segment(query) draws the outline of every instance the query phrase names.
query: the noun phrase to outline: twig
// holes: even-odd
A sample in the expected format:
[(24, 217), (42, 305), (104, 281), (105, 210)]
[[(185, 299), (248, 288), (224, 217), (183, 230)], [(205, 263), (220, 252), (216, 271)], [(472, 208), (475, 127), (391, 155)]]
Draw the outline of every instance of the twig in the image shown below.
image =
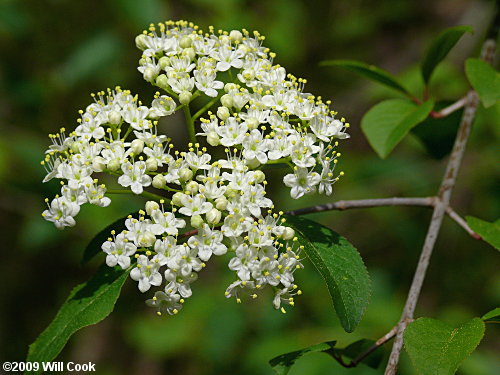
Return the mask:
[[(466, 105), (456, 137), (454, 145), (441, 185), (438, 195), (440, 199), (436, 203), (431, 221), (424, 243), (422, 251), (407, 298), (394, 343), (384, 375), (395, 375), (399, 359), (403, 344), (403, 336), (406, 326), (403, 322), (413, 318), (414, 312), (423, 283), (435, 242), (450, 201), (452, 191), (454, 187), (472, 125), (479, 102), (478, 97), (475, 91), (470, 91), (467, 95)], [(484, 43), (481, 56), (485, 60), (490, 62), (493, 57), (496, 43), (496, 37), (493, 39), (489, 39)], [(496, 24), (499, 18), (498, 8), (494, 23)]]
[(430, 116), (434, 118), (442, 118), (447, 116), (459, 109), (463, 107), (466, 103), (466, 97), (464, 97), (449, 106), (444, 108), (439, 111), (431, 111)]
[[(333, 210), (343, 210), (359, 208), (369, 208), (387, 206), (408, 206), (435, 207), (440, 198), (436, 197), (426, 197), (422, 198), (416, 197), (412, 198), (396, 197), (390, 198), (373, 199), (353, 200), (344, 200), (326, 204), (313, 206), (286, 212), (287, 214), (296, 216)], [(463, 218), (454, 211), (451, 207), (447, 207), (446, 212), (452, 220), (453, 220), (467, 232), (472, 237), (477, 240), (481, 240), (483, 238), (472, 230)]]

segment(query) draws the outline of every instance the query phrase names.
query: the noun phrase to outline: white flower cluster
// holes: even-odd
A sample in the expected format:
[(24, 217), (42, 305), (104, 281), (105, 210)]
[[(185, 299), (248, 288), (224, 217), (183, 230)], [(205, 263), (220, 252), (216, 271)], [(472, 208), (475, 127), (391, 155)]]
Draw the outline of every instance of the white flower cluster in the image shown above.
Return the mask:
[[(42, 215), (58, 227), (73, 226), (81, 204), (88, 203), (106, 206), (111, 203), (105, 193), (130, 193), (151, 198), (137, 217), (129, 216), (125, 223), (126, 230), (113, 234), (102, 246), (108, 266), (129, 269), (141, 292), (163, 285), (147, 303), (161, 313), (176, 314), (192, 293), (190, 284), (198, 278), (198, 273), (213, 255), (230, 257), (228, 268), (236, 273), (237, 279), (226, 290), (226, 297), (235, 297), (239, 303), (244, 295), (255, 298), (267, 285), (275, 290), (274, 307), (280, 308), (282, 304), (294, 305), (294, 295), (301, 293), (294, 281), (294, 271), (302, 267), (299, 247), (293, 229), (284, 225), (285, 219), (273, 212), (274, 204), (266, 195), (266, 175), (261, 169), (270, 164), (280, 164), (291, 170), (282, 179), (294, 199), (316, 192), (331, 194), (333, 185), (343, 173), (334, 176), (333, 171), (340, 155), (335, 149), (338, 140), (348, 138), (344, 119), (335, 119), (336, 113), (329, 109), (330, 102), (304, 92), (305, 80), (286, 73), (283, 67), (273, 64), (274, 54), (261, 45), (264, 39), (258, 32), (236, 31), (215, 33), (212, 27), (205, 33), (186, 21), (170, 22), (151, 27), (136, 38), (136, 44), (143, 52), (138, 68), (144, 78), (168, 94), (156, 93), (150, 107), (144, 105), (128, 91), (118, 88), (94, 95), (95, 102), (82, 111), (76, 130), (66, 137), (64, 130), (50, 137), (53, 141), (43, 162), (47, 169), (46, 182), (54, 177), (64, 180), (61, 192)], [(166, 136), (157, 133), (158, 119), (170, 115), (181, 108), (184, 112), (191, 141), (186, 151), (177, 151)], [(117, 177), (116, 184), (128, 189), (109, 189), (92, 175), (103, 172)], [(224, 147), (226, 157), (215, 159), (200, 142)], [(197, 113), (190, 112), (196, 100), (200, 101)]]

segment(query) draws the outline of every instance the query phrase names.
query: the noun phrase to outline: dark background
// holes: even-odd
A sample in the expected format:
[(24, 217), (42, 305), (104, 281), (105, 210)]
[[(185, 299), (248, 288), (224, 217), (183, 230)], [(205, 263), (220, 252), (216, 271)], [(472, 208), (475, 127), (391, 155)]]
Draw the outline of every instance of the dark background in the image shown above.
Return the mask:
[[(56, 182), (41, 184), (45, 172), (39, 164), (49, 140), (46, 135), (64, 126), (69, 129), (76, 127), (77, 110), (91, 103), (89, 93), (118, 85), (136, 92), (143, 98), (151, 98), (154, 91), (136, 70), (140, 52), (135, 48), (134, 39), (150, 22), (178, 19), (190, 20), (203, 27), (256, 29), (267, 36), (266, 44), (279, 55), (276, 60), (291, 72), (308, 79), (308, 91), (333, 99), (335, 109), (350, 121), (352, 139), (342, 143), (340, 168), (347, 174), (335, 187), (333, 197), (310, 197), (294, 202), (280, 187), (269, 193), (280, 209), (292, 209), (326, 201), (397, 196), (426, 196), (435, 194), (447, 160), (432, 159), (416, 136), (407, 137), (387, 160), (379, 160), (358, 128), (361, 117), (374, 103), (397, 95), (338, 68), (317, 66), (321, 60), (337, 58), (358, 59), (380, 66), (398, 75), (416, 93), (422, 92), (417, 63), (431, 40), (445, 27), (463, 24), (473, 25), (475, 33), (464, 37), (435, 74), (432, 85), (434, 98), (455, 100), (469, 89), (463, 75), (463, 60), (469, 56), (476, 56), (492, 13), (493, 2), (457, 0), (304, 1), (296, 0), (235, 0), (145, 1), (123, 0), (90, 1), (38, 0), (21, 1), (1, 0), (0, 5), (0, 222), (2, 237), (0, 273), (0, 362), (24, 360), (28, 347), (51, 320), (71, 289), (91, 276), (104, 256), (85, 266), (80, 266), (82, 251), (89, 239), (106, 225), (141, 206), (142, 200), (115, 196), (109, 208), (83, 207), (76, 227), (61, 232), (41, 218), (45, 197), (51, 198), (60, 188)], [(212, 263), (194, 286), (194, 294), (177, 317), (157, 317), (143, 302), (134, 282), (127, 282), (113, 314), (102, 323), (82, 330), (73, 337), (58, 359), (79, 362), (96, 361), (98, 374), (272, 374), (267, 361), (276, 355), (326, 340), (338, 340), (342, 346), (365, 337), (375, 339), (386, 333), (398, 320), (432, 213), (429, 209), (393, 207), (310, 215), (345, 236), (361, 251), (373, 281), (374, 297), (362, 322), (353, 334), (344, 333), (336, 318), (324, 284), (310, 263), (297, 277), (304, 294), (286, 316), (272, 309), (271, 297), (240, 305), (224, 298), (224, 290), (233, 278), (223, 261)], [(484, 243), (474, 240), (446, 217), (415, 315), (437, 318), (456, 325), (500, 305), (500, 282), (498, 252)], [(497, 218), (500, 210), (498, 163), (498, 146), (500, 105), (479, 110), (452, 203), (458, 212), (491, 220)], [(498, 372), (499, 328), (488, 324), (486, 337), (474, 354), (466, 360), (459, 372), (465, 375), (489, 375)], [(321, 353), (300, 360), (290, 374), (377, 374), (364, 366), (348, 371)], [(180, 146), (185, 142), (181, 119), (177, 119), (166, 130)], [(401, 374), (415, 374), (406, 353), (402, 355)], [(439, 140), (438, 152), (450, 139)]]

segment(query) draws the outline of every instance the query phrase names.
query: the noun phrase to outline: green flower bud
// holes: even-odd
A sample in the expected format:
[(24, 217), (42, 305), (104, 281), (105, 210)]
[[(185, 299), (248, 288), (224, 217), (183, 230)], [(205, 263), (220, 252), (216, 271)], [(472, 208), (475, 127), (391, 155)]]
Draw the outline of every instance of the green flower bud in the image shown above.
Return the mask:
[(142, 153), (144, 147), (144, 143), (143, 141), (139, 139), (135, 139), (131, 144), (130, 149), (135, 155), (140, 155), (138, 154)]
[(149, 171), (156, 171), (158, 168), (158, 164), (157, 160), (152, 158), (148, 158), (146, 161), (146, 170)]
[(200, 228), (204, 223), (204, 222), (203, 218), (199, 215), (193, 215), (191, 218), (191, 226), (195, 228)]
[(215, 205), (217, 209), (222, 211), (226, 210), (228, 203), (228, 201), (226, 197), (225, 196), (221, 196), (215, 200)]
[(151, 215), (153, 211), (158, 210), (160, 207), (158, 203), (154, 201), (147, 201), (145, 205), (145, 208), (148, 215)]
[(166, 67), (170, 66), (170, 58), (165, 56), (162, 56), (158, 61), (158, 63), (161, 69), (164, 70), (165, 70)]
[(165, 90), (169, 88), (170, 86), (168, 83), (168, 79), (166, 75), (164, 74), (160, 74), (156, 79), (156, 85), (161, 88)]
[(282, 235), (282, 237), (284, 240), (288, 240), (292, 239), (295, 235), (295, 231), (291, 228), (290, 227), (286, 227)]
[(214, 147), (219, 145), (220, 143), (220, 138), (219, 136), (216, 132), (212, 131), (213, 132), (209, 132), (207, 136), (207, 141), (210, 145)]
[(224, 87), (224, 91), (227, 93), (231, 91), (236, 90), (238, 88), (237, 85), (231, 82), (227, 83), (226, 83)]
[(119, 112), (115, 111), (110, 111), (108, 116), (108, 120), (110, 124), (115, 125), (117, 125), (121, 123), (122, 119), (121, 115)]
[(192, 62), (195, 59), (196, 55), (196, 53), (194, 49), (190, 47), (188, 48), (187, 48), (182, 51), (182, 55), (188, 57)]
[(262, 183), (265, 179), (265, 173), (260, 170), (256, 170), (254, 173), (254, 179), (255, 183)]
[(247, 118), (245, 122), (247, 125), (249, 130), (251, 130), (256, 129), (259, 125), (260, 124), (258, 120), (256, 118), (250, 117), (252, 118)]
[(92, 167), (95, 172), (102, 172), (106, 168), (106, 164), (104, 159), (102, 157), (98, 156), (96, 157), (95, 157), (92, 163)]
[(191, 181), (186, 185), (185, 190), (190, 193), (193, 194), (197, 193), (199, 188), (199, 184), (195, 181)]
[(232, 30), (229, 34), (229, 38), (234, 41), (240, 42), (241, 41), (243, 37), (242, 33), (238, 30)]
[(190, 103), (192, 96), (191, 92), (185, 91), (179, 95), (179, 102), (186, 105)]
[(156, 71), (152, 68), (150, 67), (146, 67), (143, 73), (143, 75), (144, 79), (149, 82), (153, 82), (156, 79), (157, 75)]
[(222, 105), (229, 108), (232, 107), (234, 102), (232, 97), (230, 95), (226, 94), (222, 96), (220, 100)]
[(211, 209), (211, 210), (206, 213), (206, 217), (207, 223), (212, 224), (217, 224), (220, 222), (222, 214), (218, 209), (214, 208)]
[(112, 159), (114, 160), (110, 160), (107, 165), (108, 170), (113, 171), (113, 172), (119, 170), (121, 166), (119, 159)]
[(172, 200), (171, 201), (173, 205), (180, 206), (182, 205), (182, 201), (186, 195), (184, 193), (178, 192), (172, 196)]
[(182, 48), (188, 48), (192, 46), (192, 40), (189, 36), (185, 36), (180, 40), (179, 45)]
[(179, 171), (179, 180), (182, 182), (192, 180), (193, 176), (193, 173), (191, 169), (187, 168), (181, 168)]
[(135, 42), (138, 49), (145, 50), (147, 47), (147, 36), (143, 34), (139, 34), (135, 39)]
[(217, 110), (217, 115), (220, 119), (224, 121), (228, 118), (230, 117), (230, 113), (227, 107), (223, 106), (219, 106)]
[(161, 174), (155, 175), (152, 181), (152, 186), (158, 189), (162, 189), (165, 188), (166, 184), (166, 182), (165, 177)]

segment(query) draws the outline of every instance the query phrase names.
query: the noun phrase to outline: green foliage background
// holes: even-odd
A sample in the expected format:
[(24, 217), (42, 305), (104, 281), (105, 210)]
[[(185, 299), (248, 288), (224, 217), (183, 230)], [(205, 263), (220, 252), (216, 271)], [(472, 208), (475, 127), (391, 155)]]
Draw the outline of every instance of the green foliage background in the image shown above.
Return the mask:
[[(140, 207), (141, 201), (113, 195), (113, 203), (109, 208), (83, 207), (76, 228), (60, 232), (39, 216), (44, 207), (43, 198), (53, 196), (60, 187), (55, 183), (42, 185), (43, 169), (39, 164), (48, 141), (46, 134), (64, 126), (69, 129), (76, 125), (77, 110), (90, 103), (89, 93), (120, 84), (149, 99), (154, 91), (136, 70), (139, 51), (135, 49), (134, 37), (151, 22), (173, 19), (189, 19), (203, 27), (257, 29), (267, 36), (266, 44), (278, 54), (277, 61), (295, 74), (308, 79), (308, 90), (334, 100), (334, 107), (351, 122), (351, 140), (342, 143), (340, 167), (347, 174), (336, 186), (330, 200), (435, 195), (446, 161), (431, 158), (415, 135), (408, 138), (385, 160), (380, 160), (362, 135), (359, 125), (361, 116), (376, 103), (394, 93), (335, 67), (319, 67), (319, 61), (330, 59), (359, 59), (399, 74), (406, 86), (415, 90), (422, 86), (416, 64), (431, 39), (445, 27), (470, 23), (476, 32), (465, 37), (435, 73), (432, 85), (440, 100), (455, 100), (469, 89), (463, 74), (463, 59), (477, 53), (493, 5), (491, 1), (445, 0), (382, 0), (375, 3), (361, 0), (341, 1), (311, 0), (183, 0), (29, 1), (0, 0), (0, 224), (3, 240), (0, 267), (0, 362), (24, 360), (28, 347), (51, 320), (71, 289), (90, 277), (104, 257), (80, 267), (83, 248), (96, 232), (121, 216)], [(179, 316), (159, 318), (145, 306), (134, 282), (127, 282), (113, 314), (103, 322), (76, 334), (62, 353), (59, 360), (96, 361), (99, 374), (272, 374), (268, 359), (321, 341), (336, 340), (342, 347), (363, 337), (375, 339), (387, 332), (399, 318), (430, 217), (430, 209), (394, 207), (310, 215), (349, 239), (361, 252), (373, 281), (374, 296), (360, 325), (353, 334), (344, 333), (332, 309), (326, 286), (311, 264), (297, 276), (304, 293), (286, 315), (272, 310), (270, 297), (240, 305), (224, 298), (224, 289), (233, 278), (222, 262), (209, 265), (194, 288), (194, 294)], [(499, 254), (485, 243), (473, 240), (452, 222), (445, 219), (416, 315), (434, 317), (455, 326), (500, 305)], [(480, 109), (452, 203), (458, 212), (493, 221), (500, 211), (498, 152), (500, 104)], [(499, 368), (499, 326), (490, 324), (484, 341), (458, 371), (464, 375), (489, 375)], [(302, 358), (289, 374), (375, 374), (380, 372), (364, 367), (344, 369), (322, 353)], [(294, 202), (278, 187), (271, 194), (279, 207), (286, 210), (327, 201), (324, 197), (310, 197)], [(173, 118), (166, 129), (179, 147), (186, 139), (181, 118)], [(415, 374), (406, 355), (402, 357), (401, 374)], [(434, 155), (449, 142), (449, 134), (440, 134), (443, 138)]]

